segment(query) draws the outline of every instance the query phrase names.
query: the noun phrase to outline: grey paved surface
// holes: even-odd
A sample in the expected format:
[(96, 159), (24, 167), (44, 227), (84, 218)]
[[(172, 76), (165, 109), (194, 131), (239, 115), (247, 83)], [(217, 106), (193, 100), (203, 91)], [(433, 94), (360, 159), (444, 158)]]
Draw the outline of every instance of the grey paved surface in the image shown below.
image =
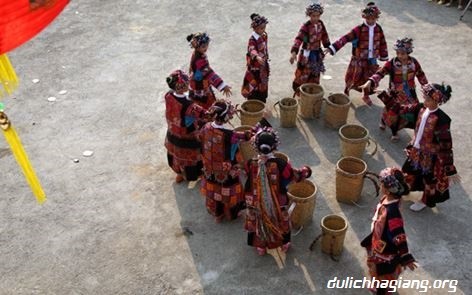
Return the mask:
[[(0, 294), (350, 294), (369, 293), (364, 290), (328, 290), (325, 283), (335, 276), (360, 278), (366, 273), (365, 254), (358, 242), (369, 232), (370, 218), (376, 203), (371, 185), (366, 182), (360, 207), (338, 204), (335, 199), (334, 177), (339, 148), (337, 132), (324, 126), (322, 120), (301, 122), (296, 129), (281, 129), (283, 151), (289, 154), (295, 165), (309, 164), (314, 170), (314, 179), (319, 189), (313, 222), (299, 235), (293, 238), (293, 247), (287, 256), (285, 269), (279, 270), (271, 256), (259, 257), (246, 243), (241, 220), (231, 223), (215, 224), (206, 211), (198, 190), (173, 184), (174, 175), (167, 166), (163, 144), (165, 129), (163, 95), (167, 90), (164, 77), (175, 68), (187, 69), (191, 51), (184, 37), (191, 32), (206, 30), (213, 39), (208, 53), (211, 65), (233, 88), (235, 102), (243, 102), (239, 92), (244, 72), (244, 56), (249, 30), (249, 14), (258, 12), (268, 17), (271, 61), (270, 104), (291, 94), (290, 87), (294, 69), (288, 62), (290, 45), (304, 17), (305, 1), (274, 0), (270, 1), (105, 1), (75, 0), (56, 21), (36, 38), (10, 54), (22, 82), (14, 97), (3, 100), (49, 197), (43, 206), (37, 205), (4, 140), (0, 144)], [(438, 206), (438, 212), (427, 210), (417, 214), (408, 211), (409, 202), (404, 202), (404, 216), (410, 249), (421, 265), (417, 271), (403, 273), (404, 279), (457, 279), (459, 294), (472, 294), (471, 239), (470, 99), (470, 69), (472, 65), (472, 11), (459, 23), (459, 11), (418, 0), (377, 0), (383, 12), (380, 21), (385, 31), (390, 51), (397, 37), (412, 36), (415, 40), (415, 53), (431, 82), (447, 81), (453, 88), (453, 99), (442, 108), (452, 117), (455, 159), (464, 183), (453, 188), (451, 200)], [(400, 165), (404, 159), (402, 150), (411, 137), (411, 131), (402, 131), (400, 142), (393, 144), (377, 128), (380, 104), (369, 110), (355, 94), (348, 122), (359, 122), (369, 128), (381, 151), (373, 157), (364, 156), (370, 170), (377, 172), (387, 165)], [(319, 244), (312, 253), (306, 248), (320, 232), (319, 224), (322, 217), (333, 212), (345, 215), (349, 222), (344, 251), (340, 261), (336, 263), (320, 252)], [(360, 22), (360, 9), (367, 1), (328, 0), (323, 18), (333, 41)], [(326, 60), (327, 72), (334, 79), (321, 81), (327, 92), (342, 92), (344, 72), (350, 57), (350, 49), (348, 45), (339, 54)], [(94, 157), (82, 158), (83, 150), (94, 150)], [(413, 289), (401, 289), (399, 294), (417, 294)], [(430, 290), (429, 294), (444, 294), (448, 289)], [(194, 233), (189, 236), (182, 234), (184, 226)], [(48, 96), (57, 96), (56, 103), (47, 102)], [(62, 89), (69, 91), (64, 95), (57, 94)], [(30, 81), (39, 78), (38, 85)], [(277, 116), (271, 121), (277, 125)]]

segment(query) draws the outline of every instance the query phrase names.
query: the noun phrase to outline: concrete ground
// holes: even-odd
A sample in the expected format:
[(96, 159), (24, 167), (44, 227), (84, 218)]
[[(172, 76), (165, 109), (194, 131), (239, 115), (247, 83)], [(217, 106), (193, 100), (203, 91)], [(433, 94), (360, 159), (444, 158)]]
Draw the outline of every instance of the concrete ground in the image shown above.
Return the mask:
[[(6, 111), (18, 131), (49, 199), (42, 207), (37, 204), (4, 140), (0, 143), (0, 294), (368, 294), (367, 290), (349, 289), (339, 290), (327, 289), (327, 281), (335, 277), (361, 279), (366, 273), (365, 252), (358, 243), (369, 233), (370, 220), (377, 201), (372, 184), (366, 182), (359, 206), (339, 204), (335, 199), (335, 165), (340, 155), (337, 131), (326, 127), (322, 120), (300, 121), (295, 129), (279, 129), (282, 140), (281, 150), (287, 153), (296, 166), (307, 164), (315, 171), (312, 179), (318, 186), (317, 202), (313, 220), (293, 241), (293, 247), (287, 255), (283, 269), (279, 269), (271, 256), (259, 257), (247, 244), (241, 220), (217, 225), (207, 213), (197, 187), (189, 190), (185, 184), (173, 184), (174, 174), (167, 165), (163, 143), (166, 130), (163, 96), (166, 91), (165, 77), (175, 68), (187, 69), (191, 51), (185, 37), (195, 31), (207, 31), (213, 39), (208, 54), (211, 65), (233, 88), (233, 102), (242, 103), (240, 89), (244, 72), (246, 43), (251, 32), (249, 15), (256, 11), (268, 17), (269, 46), (271, 58), (270, 105), (292, 93), (290, 88), (294, 69), (288, 62), (291, 44), (301, 23), (305, 21), (304, 10), (306, 3), (283, 0), (259, 1), (161, 1), (157, 0), (113, 1), (76, 0), (71, 3), (57, 20), (37, 37), (9, 54), (22, 83), (15, 96), (4, 99)], [(470, 69), (472, 65), (472, 11), (459, 22), (459, 11), (420, 0), (378, 0), (382, 14), (380, 19), (393, 57), (392, 43), (400, 36), (414, 37), (415, 53), (430, 81), (451, 83), (454, 97), (442, 108), (452, 117), (455, 163), (464, 182), (451, 189), (451, 200), (439, 205), (437, 209), (414, 213), (407, 209), (411, 202), (404, 201), (403, 212), (410, 250), (421, 266), (415, 271), (403, 272), (402, 279), (458, 280), (457, 294), (472, 294), (471, 241), (471, 175), (469, 149), (472, 144), (470, 128)], [(379, 144), (379, 153), (364, 157), (370, 171), (378, 172), (386, 166), (401, 165), (405, 158), (402, 150), (411, 138), (411, 131), (400, 131), (400, 142), (390, 143), (388, 133), (377, 129), (381, 105), (376, 98), (374, 108), (367, 108), (354, 92), (348, 122), (363, 124)], [(343, 253), (338, 263), (321, 253), (319, 243), (311, 253), (307, 248), (319, 233), (321, 217), (333, 213), (344, 215), (349, 223)], [(333, 41), (361, 22), (360, 10), (368, 1), (350, 0), (326, 0), (323, 18)], [(344, 75), (350, 56), (349, 45), (335, 56), (326, 58), (327, 73), (333, 80), (321, 80), (326, 92), (342, 92)], [(431, 289), (427, 294), (444, 294), (451, 289)], [(400, 289), (399, 294), (418, 294), (416, 289)], [(84, 150), (94, 150), (93, 157), (82, 157)], [(270, 121), (278, 127), (277, 113)], [(55, 102), (47, 101), (50, 96), (58, 97)]]

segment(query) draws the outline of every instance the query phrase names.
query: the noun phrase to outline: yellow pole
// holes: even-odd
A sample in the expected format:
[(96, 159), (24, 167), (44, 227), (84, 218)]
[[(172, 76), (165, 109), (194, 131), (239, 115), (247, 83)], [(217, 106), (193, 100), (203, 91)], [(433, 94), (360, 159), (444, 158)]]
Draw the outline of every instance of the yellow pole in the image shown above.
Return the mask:
[(46, 196), (37, 177), (20, 140), (20, 139), (8, 118), (0, 107), (0, 128), (3, 129), (3, 133), (7, 141), (18, 164), (21, 168), (29, 185), (39, 204), (43, 204), (46, 200)]
[(18, 84), (18, 79), (14, 70), (14, 69), (11, 64), (7, 55), (6, 54), (2, 54), (1, 56), (0, 54), (0, 98), (6, 94), (10, 94), (17, 88)]

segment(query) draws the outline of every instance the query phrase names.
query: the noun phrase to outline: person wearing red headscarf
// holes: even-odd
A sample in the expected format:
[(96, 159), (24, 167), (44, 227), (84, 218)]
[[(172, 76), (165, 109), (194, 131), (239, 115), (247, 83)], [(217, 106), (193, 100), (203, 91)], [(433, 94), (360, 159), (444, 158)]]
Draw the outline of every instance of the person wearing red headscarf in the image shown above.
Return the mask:
[(177, 174), (175, 180), (178, 183), (184, 180), (195, 181), (202, 175), (201, 144), (197, 137), (199, 128), (207, 117), (206, 110), (189, 99), (185, 93), (188, 91), (189, 83), (189, 76), (181, 70), (176, 70), (167, 77), (166, 81), (170, 89), (165, 95), (167, 130), (165, 145), (167, 153), (168, 164), (173, 170)]
[[(421, 85), (427, 84), (428, 80), (418, 60), (410, 55), (413, 51), (413, 39), (406, 37), (405, 38), (397, 40), (393, 47), (396, 52), (396, 57), (386, 62), (383, 67), (374, 74), (369, 79), (361, 88), (365, 89), (365, 93), (371, 93), (373, 89), (378, 87), (380, 82), (385, 76), (389, 76), (389, 89), (383, 95), (378, 96), (381, 98), (386, 95), (392, 95), (401, 105), (419, 103), (416, 90), (415, 76)], [(387, 125), (391, 130), (392, 134), (391, 141), (398, 141), (397, 132), (404, 128), (409, 128), (413, 129), (415, 123), (413, 114), (400, 114), (398, 109), (387, 106), (383, 110), (379, 128), (384, 131)]]
[(435, 207), (437, 203), (443, 202), (449, 199), (449, 182), (456, 183), (461, 180), (454, 165), (453, 154), (453, 144), (450, 130), (451, 118), (443, 111), (438, 107), (450, 100), (452, 90), (449, 85), (439, 84), (427, 84), (422, 87), (424, 100), (424, 104), (414, 104), (405, 111), (415, 114), (417, 118), (415, 132), (412, 141), (406, 148), (407, 158), (402, 168), (411, 191), (423, 191), (422, 199), (411, 205), (410, 209), (414, 211), (419, 211), (427, 207)]
[(325, 73), (325, 67), (323, 61), (325, 55), (321, 48), (322, 44), (324, 48), (328, 48), (331, 45), (326, 27), (320, 18), (324, 11), (322, 4), (314, 3), (307, 6), (305, 10), (305, 15), (311, 19), (302, 24), (292, 46), (291, 51), (290, 63), (293, 64), (298, 54), (297, 65), (294, 79), (292, 85), (295, 95), (299, 95), (299, 88), (302, 84), (309, 83), (320, 84), (320, 73)]
[[(384, 61), (388, 61), (388, 51), (386, 42), (382, 27), (377, 22), (381, 12), (374, 2), (369, 2), (362, 11), (363, 23), (355, 27), (348, 33), (340, 38), (324, 51), (333, 55), (349, 42), (352, 42), (352, 56), (345, 75), (345, 88), (344, 93), (349, 96), (349, 91), (352, 89), (361, 92), (362, 90), (360, 87), (379, 69), (378, 60)], [(364, 95), (363, 99), (366, 104), (371, 105), (372, 103), (368, 95)]]
[(259, 100), (265, 103), (268, 96), (269, 65), (268, 42), (268, 36), (266, 31), (266, 27), (268, 20), (263, 16), (253, 13), (251, 16), (251, 25), (253, 32), (248, 42), (246, 57), (246, 63), (247, 69), (244, 77), (241, 95), (247, 99), (254, 99)]
[[(387, 282), (397, 280), (402, 271), (402, 268), (407, 268), (414, 270), (417, 266), (413, 257), (409, 252), (403, 219), (400, 210), (400, 202), (402, 196), (409, 194), (409, 189), (401, 170), (397, 168), (385, 168), (380, 172), (379, 177), (382, 196), (372, 219), (371, 229), (371, 233), (361, 242), (361, 246), (365, 247), (367, 251), (367, 265), (371, 276), (377, 280), (384, 286)], [(376, 294), (388, 294), (388, 288), (383, 288), (379, 286), (371, 286), (371, 290), (375, 291)]]

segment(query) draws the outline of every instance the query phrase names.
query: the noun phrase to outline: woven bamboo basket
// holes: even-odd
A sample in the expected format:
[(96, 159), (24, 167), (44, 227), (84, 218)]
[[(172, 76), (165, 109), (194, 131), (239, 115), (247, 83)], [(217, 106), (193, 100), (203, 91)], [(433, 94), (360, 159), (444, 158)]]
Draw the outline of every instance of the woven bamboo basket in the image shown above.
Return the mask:
[(316, 196), (317, 188), (315, 184), (309, 180), (302, 180), (302, 181), (295, 183), (290, 184), (288, 187), (288, 196), (291, 203), (296, 203), (296, 206), (291, 215), (291, 219), (292, 227), (296, 229), (300, 228), (310, 222), (313, 216), (316, 200)]
[(332, 128), (338, 128), (343, 125), (346, 124), (351, 101), (349, 97), (342, 93), (335, 93), (330, 95), (325, 100), (326, 102), (324, 118), (325, 124), (326, 125)]
[(278, 105), (280, 109), (280, 126), (286, 128), (296, 127), (296, 123), (298, 108), (298, 102), (296, 99), (292, 98), (284, 98), (274, 104), (274, 110), (277, 105)]
[(352, 156), (353, 157), (362, 158), (367, 145), (374, 144), (374, 150), (369, 155), (374, 155), (377, 150), (377, 143), (369, 135), (369, 131), (362, 126), (354, 124), (345, 124), (339, 128), (338, 132), (340, 140), (341, 148), (341, 156), (344, 157)]
[(287, 162), (289, 162), (289, 158), (288, 155), (282, 152), (278, 151), (277, 151), (273, 153), (276, 158), (280, 158), (284, 159)]
[(239, 117), (241, 121), (241, 125), (255, 126), (253, 125), (255, 125), (262, 119), (265, 107), (264, 103), (258, 100), (248, 100), (244, 102), (241, 105), (240, 109), (236, 110), (241, 114), (237, 116)]
[[(257, 153), (252, 144), (251, 141), (240, 141), (239, 144), (239, 149), (242, 156), (242, 160), (245, 162), (257, 156)], [(243, 125), (244, 126), (241, 126), (237, 127), (233, 130), (242, 132), (243, 131), (247, 131), (252, 129), (252, 127)]]
[(346, 232), (348, 227), (347, 222), (345, 218), (341, 216), (336, 214), (332, 214), (323, 217), (321, 221), (322, 236), (321, 241), (321, 250), (325, 253), (331, 255), (337, 256), (342, 253)]
[(367, 164), (362, 160), (358, 158), (352, 157), (343, 157), (337, 162), (336, 167), (336, 197), (337, 201), (350, 204), (359, 200), (363, 187), (364, 180), (367, 170)]
[(324, 92), (323, 87), (315, 83), (305, 83), (300, 86), (300, 115), (305, 119), (319, 118), (320, 114)]

